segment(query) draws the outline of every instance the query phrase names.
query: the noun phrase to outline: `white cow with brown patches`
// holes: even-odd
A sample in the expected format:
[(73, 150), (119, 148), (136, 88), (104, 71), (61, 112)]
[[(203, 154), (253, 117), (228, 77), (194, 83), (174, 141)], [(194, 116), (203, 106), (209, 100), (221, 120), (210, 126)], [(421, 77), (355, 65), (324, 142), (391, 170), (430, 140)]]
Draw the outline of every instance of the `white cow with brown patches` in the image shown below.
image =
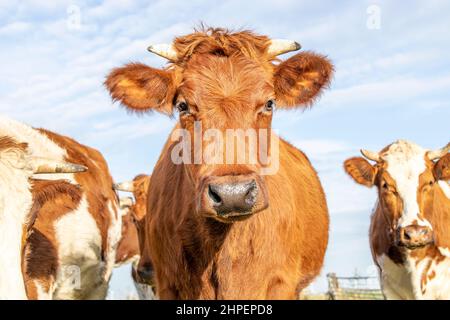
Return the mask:
[(386, 147), (378, 153), (362, 150), (364, 157), (376, 163), (372, 165), (365, 158), (357, 157), (346, 160), (344, 166), (347, 173), (358, 183), (370, 187), (374, 185), (378, 188), (378, 200), (371, 219), (370, 234), (370, 242), (373, 259), (379, 268), (381, 284), (384, 295), (389, 299), (450, 299), (450, 188), (447, 182), (450, 178), (450, 144), (443, 148), (435, 151), (429, 151), (411, 142), (400, 140)]
[[(25, 177), (16, 181), (17, 187), (11, 184), (0, 184), (0, 188), (15, 188), (21, 192), (9, 192), (8, 205), (14, 205), (10, 212), (20, 207), (20, 213), (9, 213), (21, 217), (10, 231), (17, 235), (0, 244), (18, 250), (21, 261), (15, 258), (13, 268), (17, 274), (23, 274), (21, 287), (17, 289), (20, 294), (16, 294), (5, 292), (4, 298), (53, 299), (102, 299), (106, 297), (109, 281), (115, 261), (116, 248), (120, 239), (121, 221), (118, 211), (118, 198), (112, 187), (113, 182), (105, 160), (101, 154), (96, 150), (80, 144), (73, 139), (42, 129), (36, 129), (22, 123), (0, 116), (0, 136), (13, 137), (16, 141), (26, 144), (28, 152), (34, 156), (80, 164), (87, 168), (86, 172), (65, 173), (61, 174), (33, 175), (33, 179), (29, 181)], [(23, 233), (17, 230), (19, 226), (24, 229)], [(0, 280), (3, 275), (0, 271)]]
[(14, 137), (0, 134), (0, 253), (0, 299), (26, 299), (27, 295), (22, 272), (22, 245), (25, 237), (24, 230), (29, 213), (33, 205), (30, 178), (35, 174), (56, 174), (61, 175), (74, 172), (87, 170), (83, 166), (79, 166), (32, 155), (26, 143), (19, 143)]

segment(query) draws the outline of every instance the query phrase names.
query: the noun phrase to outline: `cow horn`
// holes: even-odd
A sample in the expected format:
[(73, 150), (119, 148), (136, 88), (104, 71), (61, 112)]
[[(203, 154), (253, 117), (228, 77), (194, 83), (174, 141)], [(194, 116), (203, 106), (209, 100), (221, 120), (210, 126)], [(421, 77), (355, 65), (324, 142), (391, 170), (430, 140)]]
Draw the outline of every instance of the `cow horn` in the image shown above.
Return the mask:
[(177, 52), (172, 44), (168, 44), (162, 43), (164, 44), (160, 44), (150, 45), (147, 49), (147, 50), (171, 61), (176, 61), (178, 57)]
[(129, 181), (125, 182), (117, 183), (113, 184), (113, 189), (119, 191), (133, 192), (134, 190), (133, 182)]
[(436, 150), (430, 151), (427, 154), (428, 158), (431, 160), (439, 159), (440, 158), (450, 151), (450, 142), (444, 147)]
[(368, 159), (376, 162), (380, 161), (381, 157), (380, 156), (377, 152), (370, 151), (363, 149), (360, 150), (360, 151), (363, 156)]
[(281, 39), (273, 39), (273, 41), (272, 39), (268, 48), (268, 54), (273, 56), (277, 56), (288, 52), (295, 51), (299, 50), (302, 46), (297, 42), (291, 40)]
[(39, 157), (30, 157), (28, 166), (34, 174), (43, 174), (66, 173), (75, 173), (84, 172), (89, 169), (85, 166), (68, 162), (60, 161)]

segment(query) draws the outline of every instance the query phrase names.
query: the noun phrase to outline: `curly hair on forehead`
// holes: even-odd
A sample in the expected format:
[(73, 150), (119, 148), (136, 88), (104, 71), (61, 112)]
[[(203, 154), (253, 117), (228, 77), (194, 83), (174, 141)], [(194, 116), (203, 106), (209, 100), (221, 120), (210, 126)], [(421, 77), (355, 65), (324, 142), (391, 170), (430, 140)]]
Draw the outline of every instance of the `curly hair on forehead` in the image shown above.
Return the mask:
[(253, 59), (267, 58), (266, 54), (270, 39), (269, 37), (255, 34), (253, 31), (245, 30), (235, 31), (223, 28), (219, 28), (207, 27), (202, 24), (198, 29), (194, 29), (193, 33), (175, 38), (173, 44), (177, 52), (179, 57), (183, 57), (177, 61), (183, 63), (194, 54), (213, 54), (221, 56), (230, 56), (240, 54)]

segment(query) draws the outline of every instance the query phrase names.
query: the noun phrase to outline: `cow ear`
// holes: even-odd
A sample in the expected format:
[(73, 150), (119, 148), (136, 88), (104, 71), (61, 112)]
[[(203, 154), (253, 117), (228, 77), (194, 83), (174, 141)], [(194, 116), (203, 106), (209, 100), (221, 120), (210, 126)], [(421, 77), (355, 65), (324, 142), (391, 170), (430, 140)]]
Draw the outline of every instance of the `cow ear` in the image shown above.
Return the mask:
[(361, 157), (355, 157), (348, 159), (344, 162), (344, 168), (347, 173), (358, 183), (364, 185), (368, 187), (373, 187), (377, 171), (377, 169), (373, 166), (365, 159)]
[(434, 166), (434, 174), (436, 179), (439, 180), (450, 180), (450, 153), (447, 153), (446, 155), (440, 158)]
[(173, 106), (173, 99), (175, 95), (175, 88), (173, 72), (169, 71), (152, 68), (143, 64), (137, 63), (132, 63), (119, 68), (114, 69), (107, 77), (104, 84), (109, 91), (111, 96), (114, 101), (119, 101), (128, 109), (135, 112), (141, 113), (149, 111), (156, 111), (167, 114), (172, 114)]
[(280, 107), (290, 107), (302, 105), (307, 106), (311, 105), (320, 94), (322, 90), (328, 86), (333, 74), (334, 68), (330, 60), (323, 56), (312, 52), (304, 52), (295, 55), (279, 64), (275, 69), (274, 78), (274, 86), (277, 103)]

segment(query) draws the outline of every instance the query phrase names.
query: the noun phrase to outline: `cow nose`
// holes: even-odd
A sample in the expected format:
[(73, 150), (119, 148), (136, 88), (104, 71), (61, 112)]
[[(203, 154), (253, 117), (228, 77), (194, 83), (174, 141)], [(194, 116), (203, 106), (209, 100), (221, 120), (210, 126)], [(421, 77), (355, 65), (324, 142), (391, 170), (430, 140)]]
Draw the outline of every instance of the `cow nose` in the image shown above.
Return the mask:
[(399, 244), (404, 246), (408, 248), (413, 248), (422, 247), (433, 242), (433, 235), (431, 230), (429, 227), (416, 225), (411, 225), (399, 229), (398, 234), (399, 232)]
[(256, 203), (258, 194), (258, 189), (256, 181), (253, 179), (251, 180), (232, 183), (226, 183), (216, 184), (212, 183), (208, 185), (208, 196), (212, 204), (212, 206), (219, 216), (224, 216), (228, 215), (233, 212), (237, 215), (247, 214), (251, 212)]

